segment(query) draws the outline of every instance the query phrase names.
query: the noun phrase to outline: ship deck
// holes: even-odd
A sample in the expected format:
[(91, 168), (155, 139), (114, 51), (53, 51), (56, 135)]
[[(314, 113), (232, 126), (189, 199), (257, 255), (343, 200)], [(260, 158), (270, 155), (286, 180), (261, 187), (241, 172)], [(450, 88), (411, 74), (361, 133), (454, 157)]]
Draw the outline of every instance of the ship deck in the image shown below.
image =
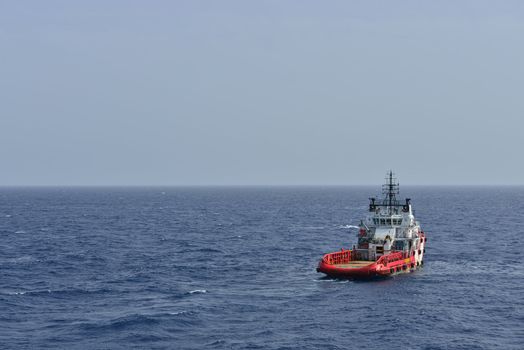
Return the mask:
[(352, 261), (349, 263), (339, 264), (333, 265), (336, 266), (338, 268), (342, 268), (353, 269), (365, 267), (373, 264), (376, 261), (369, 261), (355, 260), (357, 261)]

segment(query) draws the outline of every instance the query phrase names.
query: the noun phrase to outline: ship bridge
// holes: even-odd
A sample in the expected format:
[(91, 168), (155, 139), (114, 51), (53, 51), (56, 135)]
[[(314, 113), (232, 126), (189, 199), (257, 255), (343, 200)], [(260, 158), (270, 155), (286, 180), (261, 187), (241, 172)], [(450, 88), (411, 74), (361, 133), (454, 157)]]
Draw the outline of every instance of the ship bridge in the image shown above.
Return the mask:
[(403, 222), (403, 216), (399, 215), (394, 215), (392, 216), (386, 215), (382, 216), (375, 216), (371, 219), (374, 225), (378, 227), (379, 226), (393, 226), (393, 227), (397, 226), (401, 226)]
[(380, 245), (388, 243), (392, 244), (399, 239), (405, 239), (412, 236), (411, 232), (415, 221), (411, 205), (410, 198), (406, 198), (404, 202), (400, 202), (397, 198), (399, 191), (399, 184), (396, 180), (391, 170), (386, 177), (386, 182), (382, 187), (383, 198), (378, 201), (375, 197), (370, 198), (369, 209), (370, 215), (368, 216), (365, 224), (361, 224), (364, 229), (365, 234), (359, 238), (359, 245), (362, 243), (367, 243), (375, 245)]

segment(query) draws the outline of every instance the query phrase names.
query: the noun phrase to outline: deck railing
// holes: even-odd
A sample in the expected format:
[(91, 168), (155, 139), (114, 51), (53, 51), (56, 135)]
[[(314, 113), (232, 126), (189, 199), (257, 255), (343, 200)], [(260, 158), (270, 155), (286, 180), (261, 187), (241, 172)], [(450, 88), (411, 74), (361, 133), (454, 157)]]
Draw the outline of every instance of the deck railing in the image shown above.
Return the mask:
[(391, 262), (393, 262), (404, 259), (406, 257), (406, 253), (401, 251), (396, 251), (398, 252), (392, 252), (389, 254), (381, 256), (377, 261), (377, 265), (379, 264), (386, 265)]
[[(362, 257), (358, 251), (346, 250), (341, 250), (340, 252), (336, 252), (325, 254), (323, 258), (323, 262), (330, 265), (347, 264), (355, 260), (360, 260)], [(408, 252), (398, 251), (393, 251), (387, 255), (383, 255), (375, 262), (378, 264), (386, 265), (389, 263), (401, 260), (409, 257)]]
[(352, 251), (350, 250), (342, 250), (339, 252), (329, 253), (324, 255), (323, 260), (326, 264), (335, 265), (340, 264), (344, 264), (349, 263), (352, 259)]

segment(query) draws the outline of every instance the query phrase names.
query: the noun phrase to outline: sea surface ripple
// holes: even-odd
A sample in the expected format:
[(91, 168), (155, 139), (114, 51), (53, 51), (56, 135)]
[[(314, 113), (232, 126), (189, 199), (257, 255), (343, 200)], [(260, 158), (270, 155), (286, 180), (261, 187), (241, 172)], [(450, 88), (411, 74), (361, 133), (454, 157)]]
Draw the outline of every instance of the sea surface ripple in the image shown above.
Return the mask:
[(350, 247), (357, 240), (354, 227), (367, 212), (367, 198), (378, 193), (376, 187), (267, 187), (199, 188), (152, 187), (144, 188), (0, 188), (0, 347), (8, 349), (313, 349), (522, 349), (524, 342), (524, 266), (523, 261), (524, 187), (401, 187), (401, 197), (411, 197), (417, 217), (429, 237), (424, 268), (413, 273), (375, 281), (328, 280), (314, 270), (323, 253)]

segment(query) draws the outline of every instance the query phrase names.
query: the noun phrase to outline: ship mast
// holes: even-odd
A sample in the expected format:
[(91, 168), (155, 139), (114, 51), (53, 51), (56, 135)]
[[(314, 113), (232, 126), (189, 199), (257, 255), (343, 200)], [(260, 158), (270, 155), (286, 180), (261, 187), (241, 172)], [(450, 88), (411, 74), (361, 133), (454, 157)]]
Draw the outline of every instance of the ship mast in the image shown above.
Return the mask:
[(390, 170), (386, 177), (386, 183), (383, 185), (382, 190), (383, 195), (385, 196), (383, 202), (383, 206), (387, 206), (389, 215), (393, 215), (393, 207), (399, 205), (395, 195), (399, 194), (399, 184), (396, 180), (392, 171)]

